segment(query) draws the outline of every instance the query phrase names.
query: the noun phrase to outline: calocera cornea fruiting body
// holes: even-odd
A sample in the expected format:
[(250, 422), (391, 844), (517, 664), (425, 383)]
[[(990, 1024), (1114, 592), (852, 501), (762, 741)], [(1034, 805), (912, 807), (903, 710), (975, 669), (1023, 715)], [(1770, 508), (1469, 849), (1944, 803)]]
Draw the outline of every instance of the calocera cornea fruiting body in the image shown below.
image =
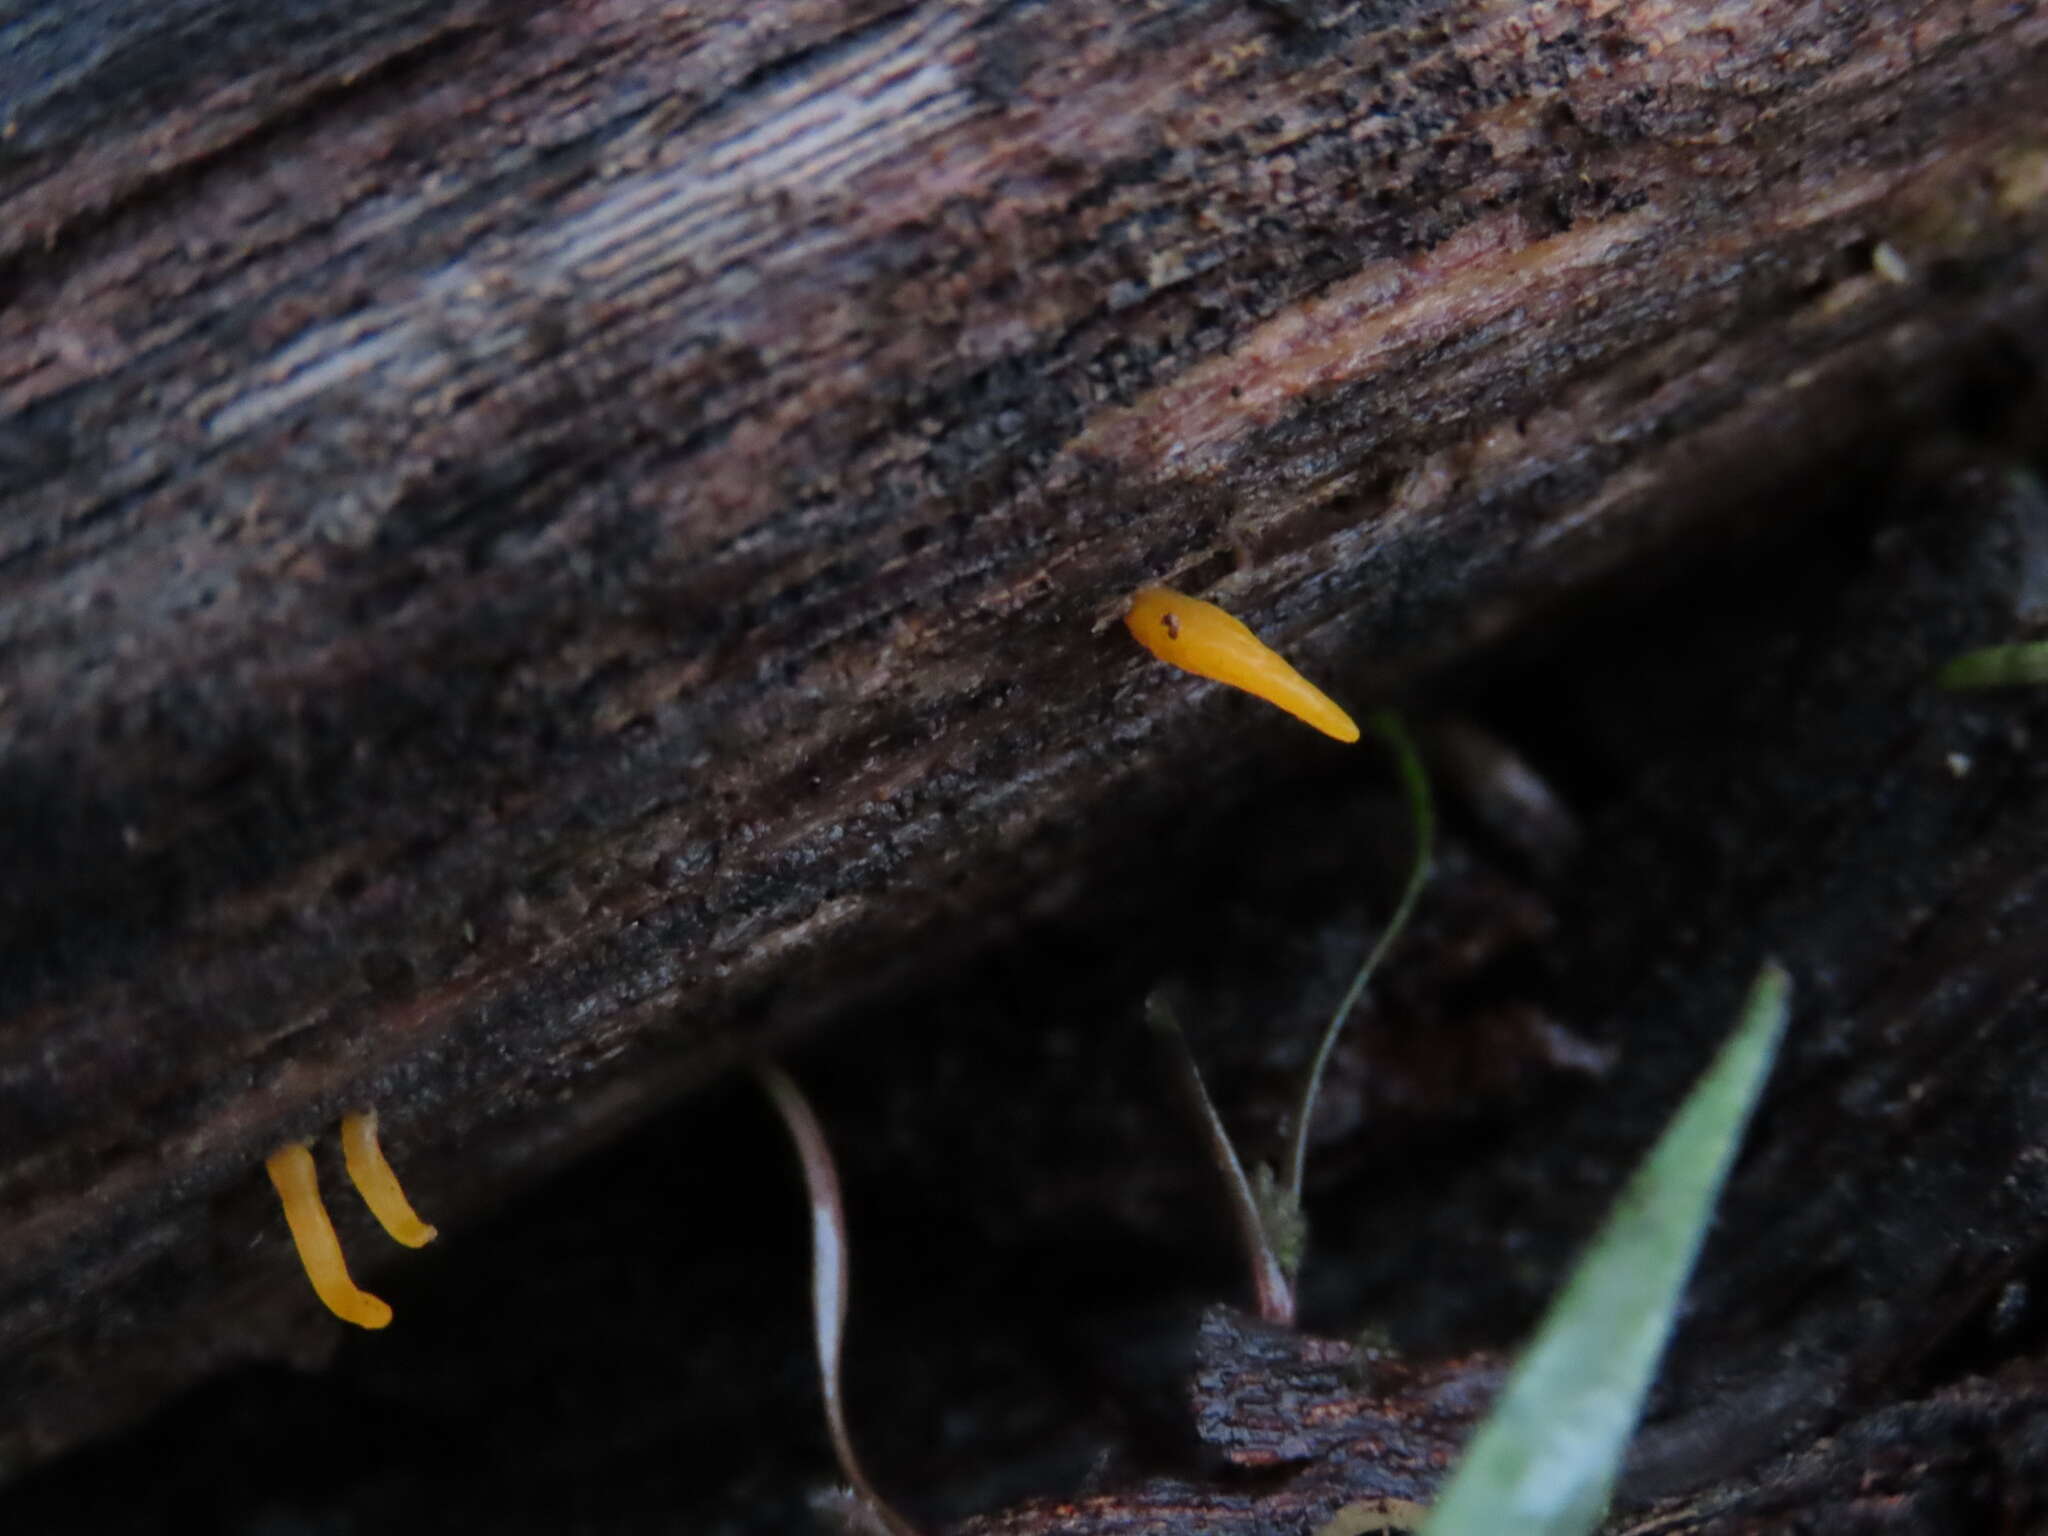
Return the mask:
[(1135, 639), (1157, 658), (1181, 669), (1255, 695), (1341, 742), (1356, 743), (1361, 733), (1353, 718), (1236, 618), (1215, 605), (1159, 586), (1141, 588), (1131, 599), (1124, 621)]
[[(266, 1160), (266, 1170), (280, 1198), (298, 1256), (317, 1296), (339, 1319), (367, 1329), (381, 1329), (390, 1323), (393, 1311), (383, 1300), (360, 1289), (349, 1275), (338, 1238), (318, 1188), (316, 1167), (309, 1146), (293, 1142), (277, 1149)], [(435, 1228), (418, 1218), (379, 1144), (375, 1111), (358, 1111), (345, 1116), (342, 1123), (344, 1157), (350, 1179), (381, 1225), (395, 1241), (418, 1248), (438, 1235)]]
[(316, 1169), (309, 1146), (295, 1143), (278, 1148), (266, 1160), (267, 1172), (280, 1198), (298, 1256), (317, 1296), (339, 1319), (367, 1329), (382, 1329), (393, 1319), (389, 1304), (357, 1287), (348, 1272), (337, 1235), (319, 1192)]
[(420, 1219), (409, 1202), (379, 1144), (375, 1111), (349, 1113), (342, 1121), (342, 1138), (346, 1168), (357, 1190), (388, 1235), (401, 1244), (415, 1249), (436, 1238), (438, 1229)]

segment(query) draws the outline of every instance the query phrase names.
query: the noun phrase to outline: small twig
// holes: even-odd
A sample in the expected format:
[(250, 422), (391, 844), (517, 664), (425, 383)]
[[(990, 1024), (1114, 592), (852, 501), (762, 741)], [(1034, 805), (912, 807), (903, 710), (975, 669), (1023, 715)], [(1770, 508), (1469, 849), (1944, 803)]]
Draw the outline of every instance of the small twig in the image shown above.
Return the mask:
[(1410, 875), (1396, 910), (1352, 980), (1325, 1029), (1306, 1079), (1293, 1124), (1284, 1189), (1295, 1211), (1301, 1206), (1310, 1124), (1326, 1068), (1343, 1027), (1381, 961), (1406, 926), (1430, 872), (1434, 837), (1434, 811), (1428, 780), (1415, 745), (1399, 717), (1391, 711), (1379, 711), (1366, 723), (1393, 751), (1406, 796), (1416, 842)]
[(1164, 998), (1156, 991), (1146, 1001), (1146, 1019), (1166, 1048), (1186, 1098), (1202, 1126), (1213, 1163), (1222, 1175), (1230, 1211), (1252, 1272), (1259, 1316), (1266, 1321), (1290, 1326), (1295, 1320), (1295, 1297), (1289, 1273), (1270, 1238), (1260, 1201), (1209, 1095), (1177, 1018)]
[(764, 1064), (757, 1069), (763, 1085), (790, 1134), (800, 1157), (811, 1209), (813, 1241), (812, 1289), (814, 1332), (829, 1434), (843, 1477), (891, 1536), (919, 1536), (917, 1528), (893, 1509), (868, 1480), (854, 1452), (846, 1421), (841, 1371), (841, 1358), (849, 1295), (849, 1245), (837, 1170), (819, 1121), (796, 1083), (776, 1065)]

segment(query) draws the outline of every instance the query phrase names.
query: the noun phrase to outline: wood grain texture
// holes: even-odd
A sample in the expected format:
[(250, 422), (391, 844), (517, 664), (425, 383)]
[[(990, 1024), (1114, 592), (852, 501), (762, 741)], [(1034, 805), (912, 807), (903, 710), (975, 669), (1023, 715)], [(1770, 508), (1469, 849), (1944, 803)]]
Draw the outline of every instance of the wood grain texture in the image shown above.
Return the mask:
[(1307, 746), (1217, 727), (1222, 710), (1102, 631), (1131, 587), (1163, 578), (1218, 596), (1365, 701), (1544, 615), (1598, 574), (1743, 508), (1760, 486), (1949, 396), (2002, 333), (2048, 317), (2038, 242), (2048, 206), (2048, 16), (2030, 4), (1082, 5), (784, 3), (739, 7), (106, 3), (0, 23), (0, 1136), (0, 1464), (32, 1461), (235, 1356), (318, 1346), (256, 1168), (270, 1147), (375, 1103), (427, 1211), (473, 1211), (732, 1060), (987, 935), (1000, 916), (1185, 800)]
[[(1614, 1527), (1948, 1536), (1959, 1530), (2031, 1529), (2048, 1511), (2037, 1403), (2048, 1261), (2040, 1011), (2048, 694), (1948, 694), (1930, 683), (1948, 657), (2048, 617), (2048, 495), (1986, 432), (1985, 406), (2038, 446), (2048, 334), (2019, 339), (2003, 392), (1832, 471), (1803, 527), (1680, 563), (1432, 691), (1433, 730), (1445, 833), (1425, 902), (1335, 1058), (1310, 1168), (1306, 1333), (1196, 1328), (1203, 1307), (1252, 1292), (1195, 1125), (1177, 1106), (1140, 1003), (1165, 981), (1246, 1158), (1274, 1158), (1314, 1036), (1406, 873), (1400, 797), (1383, 762), (1329, 752), (1313, 770), (1194, 800), (1119, 865), (1097, 848), (1086, 880), (967, 965), (942, 964), (789, 1053), (839, 1157), (855, 1230), (848, 1403), (878, 1485), (927, 1529), (1266, 1531), (1418, 1486), (1470, 1416), (1446, 1393), (1474, 1348), (1512, 1349), (1726, 1027), (1758, 955), (1780, 956), (1799, 978), (1797, 1017), (1668, 1359)], [(759, 1092), (738, 1073), (377, 1279), (401, 1318), (381, 1335), (349, 1334), (316, 1372), (253, 1365), (0, 1493), (0, 1524), (57, 1536), (295, 1521), (309, 1528), (816, 1532), (804, 1495), (832, 1481), (804, 1315), (808, 1241), (798, 1169)], [(1516, 753), (1550, 788), (1544, 817), (1472, 810), (1514, 782)]]

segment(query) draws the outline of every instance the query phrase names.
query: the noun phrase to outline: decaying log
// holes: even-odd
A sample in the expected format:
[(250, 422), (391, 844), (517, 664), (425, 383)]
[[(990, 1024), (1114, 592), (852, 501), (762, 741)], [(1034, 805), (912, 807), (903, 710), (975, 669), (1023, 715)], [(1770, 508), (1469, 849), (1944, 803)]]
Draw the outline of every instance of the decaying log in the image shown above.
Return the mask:
[[(2044, 1333), (2040, 911), (2048, 700), (2033, 692), (1948, 696), (1928, 683), (1942, 659), (2048, 619), (2048, 498), (1996, 448), (1928, 445), (1845, 474), (1807, 532), (1732, 559), (1687, 562), (1679, 584), (1459, 688), (1468, 719), (1430, 739), (1495, 737), (1490, 781), (1440, 760), (1446, 839), (1420, 918), (1337, 1057), (1315, 1145), (1303, 1335), (1232, 1325), (1206, 1305), (1250, 1292), (1199, 1143), (1139, 1016), (1143, 993), (1167, 978), (1244, 1154), (1270, 1159), (1314, 1031), (1397, 888), (1406, 846), (1392, 788), (1344, 756), (1274, 792), (1190, 806), (1191, 819), (981, 960), (862, 1013), (793, 1056), (842, 1161), (855, 1247), (849, 1405), (876, 1481), (930, 1529), (1003, 1532), (1308, 1530), (1327, 1516), (1405, 1517), (1476, 1404), (1457, 1355), (1514, 1342), (1723, 1029), (1756, 956), (1777, 953), (1797, 977), (1795, 1021), (1663, 1376), (1612, 1531), (1937, 1533), (2031, 1528), (2043, 1515), (2038, 1361)], [(253, 1370), (11, 1490), (0, 1513), (39, 1533), (171, 1530), (265, 1519), (386, 1529), (816, 1530), (803, 1496), (831, 1479), (803, 1319), (805, 1227), (795, 1169), (758, 1093), (712, 1088), (508, 1211), (383, 1276), (402, 1317), (385, 1335), (352, 1334), (318, 1373)], [(1520, 817), (1471, 814), (1534, 765), (1582, 828), (1574, 858)]]
[(459, 1223), (749, 1053), (923, 975), (1142, 853), (1188, 804), (1313, 761), (1240, 708), (1150, 670), (1107, 625), (1141, 579), (1212, 589), (1359, 700), (1391, 692), (1564, 608), (1594, 579), (1701, 529), (1755, 524), (1755, 498), (1982, 387), (1987, 357), (2048, 323), (2048, 15), (2010, 5), (1187, 5), (770, 3), (738, 9), (395, 4), (271, 9), (196, 3), (53, 10), (0, 33), (0, 1237), (0, 1467), (44, 1457), (236, 1358), (306, 1354), (324, 1338), (256, 1173), (265, 1151), (375, 1103), (425, 1205)]

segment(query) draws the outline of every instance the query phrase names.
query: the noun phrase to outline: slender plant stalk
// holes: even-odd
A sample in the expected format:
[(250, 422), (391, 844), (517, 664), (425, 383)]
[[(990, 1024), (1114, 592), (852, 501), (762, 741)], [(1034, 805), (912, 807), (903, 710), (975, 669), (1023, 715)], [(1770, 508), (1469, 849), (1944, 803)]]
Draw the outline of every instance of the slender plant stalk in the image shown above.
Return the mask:
[(1292, 1326), (1296, 1313), (1294, 1289), (1288, 1273), (1270, 1239), (1260, 1204), (1228, 1132), (1207, 1093), (1197, 1065), (1177, 1018), (1163, 997), (1155, 992), (1146, 1002), (1146, 1019), (1164, 1044), (1184, 1094), (1205, 1134), (1212, 1161), (1222, 1176), (1233, 1221), (1251, 1269), (1259, 1316), (1268, 1322)]
[(1393, 752), (1406, 797), (1415, 840), (1413, 860), (1407, 883), (1393, 916), (1359, 968), (1327, 1024), (1307, 1076), (1293, 1122), (1284, 1186), (1289, 1199), (1298, 1211), (1302, 1198), (1310, 1123), (1330, 1056), (1350, 1015), (1387, 952), (1407, 925), (1432, 866), (1434, 836), (1434, 809), (1427, 775), (1413, 740), (1397, 714), (1380, 710), (1368, 719), (1368, 729), (1381, 738)]
[(758, 1067), (760, 1079), (795, 1144), (801, 1163), (811, 1209), (813, 1241), (812, 1290), (814, 1332), (829, 1434), (843, 1477), (891, 1536), (919, 1536), (917, 1528), (893, 1509), (877, 1492), (860, 1465), (847, 1428), (841, 1370), (841, 1358), (849, 1295), (849, 1244), (837, 1170), (818, 1118), (794, 1080), (773, 1064)]

